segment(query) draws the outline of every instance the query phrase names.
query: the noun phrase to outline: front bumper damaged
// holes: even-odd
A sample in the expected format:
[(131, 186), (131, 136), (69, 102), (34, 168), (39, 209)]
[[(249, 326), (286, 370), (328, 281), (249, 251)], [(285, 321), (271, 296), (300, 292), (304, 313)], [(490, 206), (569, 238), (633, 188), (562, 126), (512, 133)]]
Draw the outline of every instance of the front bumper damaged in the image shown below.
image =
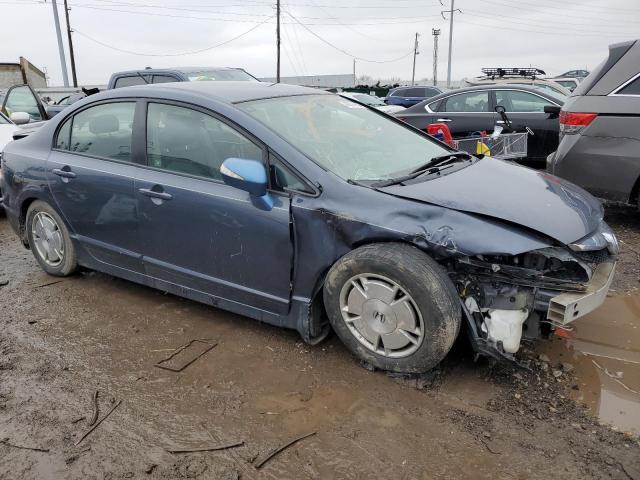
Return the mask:
[(546, 318), (554, 324), (561, 325), (565, 325), (593, 311), (603, 303), (606, 297), (613, 279), (616, 266), (616, 262), (606, 262), (597, 266), (590, 281), (586, 286), (586, 291), (582, 292), (578, 292), (562, 293), (550, 299)]

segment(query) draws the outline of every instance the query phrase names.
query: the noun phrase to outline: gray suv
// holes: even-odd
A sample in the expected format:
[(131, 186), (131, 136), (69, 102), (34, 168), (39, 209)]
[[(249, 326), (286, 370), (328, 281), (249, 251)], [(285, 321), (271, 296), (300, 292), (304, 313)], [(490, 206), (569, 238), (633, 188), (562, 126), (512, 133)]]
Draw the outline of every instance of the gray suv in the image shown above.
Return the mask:
[(575, 90), (565, 103), (560, 113), (560, 141), (557, 151), (547, 158), (547, 170), (557, 176), (565, 178), (604, 199), (635, 205), (639, 205), (640, 175), (640, 40), (610, 45), (609, 55)]

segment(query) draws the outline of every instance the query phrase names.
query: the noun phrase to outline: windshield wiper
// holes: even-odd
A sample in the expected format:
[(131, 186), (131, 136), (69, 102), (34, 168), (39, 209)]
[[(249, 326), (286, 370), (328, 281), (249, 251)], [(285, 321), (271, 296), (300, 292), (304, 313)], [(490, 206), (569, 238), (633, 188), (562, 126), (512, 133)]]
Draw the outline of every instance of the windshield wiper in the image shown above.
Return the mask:
[(456, 151), (448, 154), (435, 157), (432, 158), (424, 165), (415, 169), (409, 173), (414, 173), (422, 171), (428, 168), (433, 168), (447, 164), (457, 160), (470, 159), (474, 158), (469, 153), (460, 151)]
[(418, 167), (407, 174), (402, 176), (374, 183), (372, 186), (377, 188), (389, 186), (401, 183), (415, 178), (423, 174), (428, 170), (435, 169), (458, 160), (472, 159), (473, 156), (465, 152), (453, 152), (449, 154), (431, 158), (428, 162)]

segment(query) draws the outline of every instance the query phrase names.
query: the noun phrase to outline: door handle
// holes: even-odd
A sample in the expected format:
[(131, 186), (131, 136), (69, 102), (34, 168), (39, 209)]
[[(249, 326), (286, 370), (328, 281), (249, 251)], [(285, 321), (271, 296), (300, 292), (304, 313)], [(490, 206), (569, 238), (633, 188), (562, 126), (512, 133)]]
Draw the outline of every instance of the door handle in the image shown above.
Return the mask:
[(443, 122), (448, 123), (446, 122), (451, 122), (452, 120), (448, 118), (439, 118), (438, 117), (437, 122)]
[(53, 173), (58, 176), (69, 179), (76, 178), (76, 174), (69, 169), (68, 170), (62, 169), (57, 169), (57, 168), (52, 170), (52, 174)]
[(170, 200), (172, 199), (172, 195), (168, 193), (159, 191), (151, 190), (153, 189), (140, 188), (138, 191), (142, 194), (149, 197), (164, 200)]
[(498, 120), (497, 119), (496, 124), (505, 124), (505, 121), (503, 120)]

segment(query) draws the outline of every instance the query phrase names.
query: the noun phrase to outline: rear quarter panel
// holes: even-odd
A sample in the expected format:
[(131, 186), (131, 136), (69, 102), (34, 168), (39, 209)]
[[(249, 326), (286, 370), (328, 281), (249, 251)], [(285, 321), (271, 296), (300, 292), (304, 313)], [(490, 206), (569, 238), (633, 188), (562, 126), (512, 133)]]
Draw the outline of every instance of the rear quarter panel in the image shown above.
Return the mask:
[(561, 141), (557, 151), (554, 169), (555, 174), (581, 186), (595, 195), (610, 200), (622, 202), (636, 201), (631, 197), (640, 179), (640, 97), (593, 96), (589, 95), (569, 98), (563, 109), (572, 112), (597, 113), (598, 117), (579, 135), (565, 135)]

